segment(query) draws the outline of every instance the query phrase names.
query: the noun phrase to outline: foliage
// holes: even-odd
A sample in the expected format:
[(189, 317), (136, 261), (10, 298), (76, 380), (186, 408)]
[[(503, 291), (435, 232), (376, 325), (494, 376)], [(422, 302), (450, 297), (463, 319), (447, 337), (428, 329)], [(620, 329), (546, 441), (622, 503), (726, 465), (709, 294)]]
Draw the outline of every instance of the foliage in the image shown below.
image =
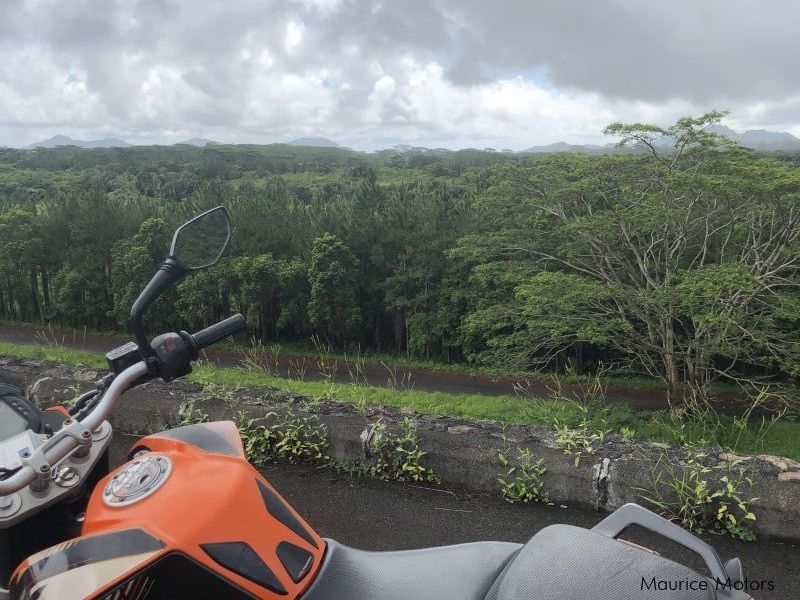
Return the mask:
[(400, 422), (400, 433), (392, 433), (385, 423), (380, 421), (368, 426), (369, 435), (368, 442), (368, 462), (364, 469), (365, 473), (378, 479), (385, 480), (425, 482), (438, 482), (439, 478), (432, 470), (422, 464), (422, 460), (426, 453), (419, 448), (416, 424), (413, 420), (407, 417)]
[(208, 415), (195, 405), (194, 401), (190, 401), (180, 405), (178, 416), (180, 426), (194, 425), (208, 422)]
[(750, 527), (757, 517), (750, 509), (750, 504), (758, 499), (748, 496), (752, 483), (744, 468), (740, 467), (741, 460), (729, 460), (717, 465), (708, 466), (706, 454), (696, 450), (690, 450), (689, 455), (679, 467), (674, 466), (671, 460), (663, 454), (653, 469), (650, 489), (640, 490), (648, 501), (664, 516), (697, 533), (708, 531), (727, 535), (746, 541), (753, 541), (755, 537)]
[(469, 150), (455, 152), (408, 148), (365, 154), (349, 150), (281, 146), (138, 147), (122, 149), (0, 150), (0, 318), (109, 330), (125, 328), (131, 302), (165, 255), (172, 229), (194, 213), (221, 203), (229, 208), (235, 232), (230, 250), (218, 268), (192, 275), (171, 291), (149, 315), (149, 327), (196, 330), (237, 310), (247, 317), (250, 335), (262, 344), (305, 343), (314, 335), (336, 349), (450, 363), (467, 359), (482, 368), (508, 372), (561, 367), (570, 359), (580, 373), (590, 373), (602, 363), (664, 381), (676, 405), (684, 401), (688, 390), (717, 380), (791, 382), (800, 376), (800, 297), (797, 293), (800, 253), (800, 173), (796, 161), (762, 157), (743, 150), (708, 128), (725, 115), (715, 112), (680, 119), (671, 127), (616, 123), (606, 128), (625, 148), (603, 155), (554, 154), (541, 156)]
[(549, 502), (549, 496), (544, 487), (543, 478), (547, 470), (542, 458), (537, 459), (528, 447), (518, 447), (512, 450), (504, 434), (505, 448), (498, 453), (498, 459), (503, 470), (497, 477), (497, 481), (504, 499), (510, 503)]
[(462, 238), (451, 256), (471, 266), (473, 284), (484, 292), (464, 321), (463, 329), (476, 359), (519, 366), (556, 365), (571, 357), (580, 364), (600, 358), (663, 380), (676, 404), (681, 402), (689, 385), (701, 387), (716, 379), (791, 378), (797, 368), (800, 314), (797, 294), (800, 228), (800, 171), (788, 164), (751, 155), (706, 130), (723, 115), (717, 112), (696, 118), (687, 118), (666, 129), (640, 124), (610, 126), (607, 131), (637, 145), (634, 153), (601, 156), (551, 155), (531, 165), (510, 165), (499, 168), (479, 206), (487, 216), (483, 233)]
[(305, 462), (330, 462), (327, 453), (329, 445), (327, 429), (317, 415), (297, 415), (290, 408), (283, 412), (269, 411), (261, 420), (248, 417), (243, 413), (239, 413), (239, 431), (243, 441), (247, 458), (256, 465), (263, 465), (273, 458), (278, 458), (292, 463)]
[(583, 420), (576, 429), (570, 428), (565, 425), (555, 425), (556, 435), (556, 443), (562, 448), (564, 453), (574, 457), (574, 462), (575, 468), (579, 466), (581, 458), (585, 455), (593, 455), (597, 448), (598, 444), (603, 442), (606, 431), (590, 431)]
[(328, 339), (339, 343), (351, 337), (361, 318), (356, 301), (355, 291), (352, 285), (355, 276), (357, 265), (356, 260), (347, 247), (334, 235), (326, 234), (313, 242), (309, 267), (310, 298), (308, 308), (309, 321)]
[[(733, 451), (746, 454), (772, 454), (800, 460), (800, 424), (794, 416), (776, 420), (767, 417), (745, 422), (723, 414), (717, 414), (719, 425), (698, 423), (696, 419), (674, 420), (681, 415), (666, 411), (634, 411), (622, 406), (608, 405), (601, 411), (590, 410), (587, 415), (577, 409), (574, 401), (535, 396), (485, 396), (473, 394), (452, 394), (411, 389), (394, 389), (344, 384), (326, 381), (308, 381), (284, 378), (253, 370), (237, 368), (218, 368), (208, 365), (197, 365), (189, 380), (205, 384), (209, 382), (222, 386), (243, 386), (276, 388), (311, 399), (327, 398), (362, 405), (408, 408), (420, 413), (471, 419), (486, 419), (502, 422), (553, 427), (556, 421), (562, 425), (575, 426), (588, 416), (590, 430), (610, 429), (621, 434), (633, 431), (638, 439), (679, 444), (696, 444), (726, 446), (722, 442), (732, 437), (727, 433), (735, 428), (738, 444)], [(0, 355), (47, 360), (67, 364), (81, 364), (97, 369), (107, 368), (107, 362), (101, 354), (58, 347), (35, 345), (22, 345), (0, 342)]]

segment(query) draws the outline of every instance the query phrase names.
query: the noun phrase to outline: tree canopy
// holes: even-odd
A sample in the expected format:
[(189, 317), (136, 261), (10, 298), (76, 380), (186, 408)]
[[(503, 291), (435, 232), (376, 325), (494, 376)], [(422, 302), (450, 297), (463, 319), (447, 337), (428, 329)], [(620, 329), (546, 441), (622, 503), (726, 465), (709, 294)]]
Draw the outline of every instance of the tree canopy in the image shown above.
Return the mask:
[(672, 391), (688, 381), (701, 386), (717, 378), (760, 377), (786, 380), (800, 376), (800, 170), (797, 156), (769, 157), (754, 154), (707, 130), (724, 115), (714, 111), (665, 128), (644, 124), (612, 124), (605, 130), (629, 150), (600, 155), (554, 154), (533, 156), (472, 150), (455, 152), (405, 148), (368, 154), (343, 149), (272, 146), (147, 147), (87, 150), (75, 148), (0, 151), (0, 317), (103, 329), (123, 329), (133, 299), (166, 254), (173, 228), (196, 213), (221, 203), (228, 207), (233, 221), (233, 245), (218, 267), (190, 276), (150, 316), (150, 326), (197, 329), (238, 309), (247, 316), (251, 334), (265, 341), (303, 341), (318, 333), (335, 345), (449, 361), (465, 360), (522, 370), (571, 364), (584, 371), (607, 363), (660, 378)]

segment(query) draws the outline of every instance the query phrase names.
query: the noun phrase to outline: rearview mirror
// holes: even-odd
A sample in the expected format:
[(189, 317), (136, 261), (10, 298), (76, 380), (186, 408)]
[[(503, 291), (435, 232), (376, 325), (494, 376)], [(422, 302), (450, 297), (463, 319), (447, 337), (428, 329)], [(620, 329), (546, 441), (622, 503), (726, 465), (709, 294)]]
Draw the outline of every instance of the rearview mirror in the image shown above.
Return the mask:
[(191, 271), (211, 266), (217, 262), (227, 247), (230, 237), (230, 224), (227, 210), (221, 206), (210, 210), (192, 219), (177, 229), (174, 235), (169, 255), (156, 273), (135, 301), (131, 309), (130, 324), (135, 336), (140, 355), (147, 361), (154, 357), (142, 320), (144, 313), (157, 298), (167, 289), (182, 279)]
[(211, 266), (217, 262), (226, 248), (230, 238), (230, 224), (227, 210), (221, 206), (210, 210), (192, 219), (177, 229), (174, 235), (170, 251), (170, 257), (176, 260), (189, 270), (201, 269)]

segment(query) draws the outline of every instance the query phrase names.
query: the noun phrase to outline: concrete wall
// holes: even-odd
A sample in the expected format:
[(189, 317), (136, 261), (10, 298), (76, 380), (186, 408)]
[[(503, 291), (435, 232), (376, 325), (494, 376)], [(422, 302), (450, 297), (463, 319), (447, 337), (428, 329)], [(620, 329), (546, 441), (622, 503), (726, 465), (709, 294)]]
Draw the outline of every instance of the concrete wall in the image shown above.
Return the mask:
[[(360, 435), (368, 424), (381, 417), (391, 425), (410, 415), (417, 421), (421, 448), (427, 453), (426, 462), (441, 478), (445, 485), (475, 490), (495, 490), (499, 471), (498, 452), (506, 443), (529, 449), (546, 464), (545, 487), (553, 501), (559, 504), (590, 506), (602, 511), (611, 511), (627, 502), (642, 501), (643, 489), (652, 489), (656, 465), (667, 462), (677, 470), (686, 454), (682, 449), (659, 444), (625, 441), (619, 436), (610, 436), (590, 455), (584, 455), (576, 468), (573, 456), (566, 455), (555, 441), (552, 430), (541, 427), (511, 426), (503, 433), (498, 423), (465, 421), (441, 416), (419, 415), (390, 408), (373, 408), (368, 415), (358, 414), (349, 403), (326, 402), (312, 406), (303, 398), (272, 389), (238, 388), (232, 398), (224, 400), (210, 396), (198, 385), (185, 382), (151, 382), (127, 393), (116, 409), (112, 422), (117, 433), (144, 434), (176, 426), (181, 405), (191, 401), (212, 420), (233, 419), (240, 410), (253, 417), (263, 416), (266, 411), (290, 406), (297, 412), (316, 412), (330, 433), (331, 457), (343, 460), (358, 460), (364, 458)], [(759, 536), (800, 540), (800, 464), (780, 457), (748, 457), (742, 464), (754, 482), (750, 495), (760, 498), (750, 506), (758, 518), (753, 528)], [(100, 374), (90, 369), (0, 356), (0, 380), (29, 389), (41, 404), (55, 403), (74, 396), (76, 389), (85, 388)], [(709, 450), (708, 465), (718, 464), (731, 457)]]

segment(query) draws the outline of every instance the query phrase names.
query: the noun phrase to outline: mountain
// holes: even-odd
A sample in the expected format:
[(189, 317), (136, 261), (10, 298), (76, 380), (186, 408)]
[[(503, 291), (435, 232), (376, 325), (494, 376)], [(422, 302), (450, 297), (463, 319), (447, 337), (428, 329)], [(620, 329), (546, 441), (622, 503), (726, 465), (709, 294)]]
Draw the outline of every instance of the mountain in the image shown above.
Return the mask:
[[(738, 132), (724, 125), (712, 125), (708, 130), (725, 136), (732, 139), (742, 145), (757, 151), (800, 151), (800, 139), (787, 132), (777, 132), (760, 129)], [(520, 152), (524, 154), (539, 154), (561, 152), (592, 154), (637, 151), (632, 148), (620, 148), (616, 144), (594, 145), (580, 145), (570, 144), (563, 141), (541, 146), (535, 146)], [(655, 145), (661, 148), (668, 149), (672, 144), (670, 140), (658, 140)]]
[(336, 148), (340, 147), (338, 143), (326, 138), (304, 137), (287, 142), (288, 145), (321, 147), (332, 147)]
[(534, 146), (520, 152), (525, 153), (536, 154), (562, 152), (583, 153), (589, 154), (606, 153), (614, 152), (619, 150), (614, 144), (600, 145), (574, 145), (562, 141), (540, 146)]
[(37, 142), (28, 146), (29, 149), (36, 148), (51, 148), (61, 146), (75, 146), (85, 148), (100, 148), (123, 147), (129, 147), (131, 144), (123, 140), (112, 138), (107, 138), (95, 140), (75, 140), (70, 137), (61, 135), (57, 135), (41, 142)]
[(743, 146), (756, 150), (768, 151), (791, 150), (800, 150), (800, 139), (787, 132), (777, 132), (760, 129), (756, 130), (749, 130), (742, 132), (738, 132), (728, 127), (721, 125), (714, 125), (709, 127), (709, 131), (715, 132), (730, 138), (736, 141)]
[(187, 145), (200, 147), (204, 147), (208, 145), (213, 145), (218, 144), (218, 142), (211, 140), (203, 138), (194, 138), (178, 143), (174, 145)]

